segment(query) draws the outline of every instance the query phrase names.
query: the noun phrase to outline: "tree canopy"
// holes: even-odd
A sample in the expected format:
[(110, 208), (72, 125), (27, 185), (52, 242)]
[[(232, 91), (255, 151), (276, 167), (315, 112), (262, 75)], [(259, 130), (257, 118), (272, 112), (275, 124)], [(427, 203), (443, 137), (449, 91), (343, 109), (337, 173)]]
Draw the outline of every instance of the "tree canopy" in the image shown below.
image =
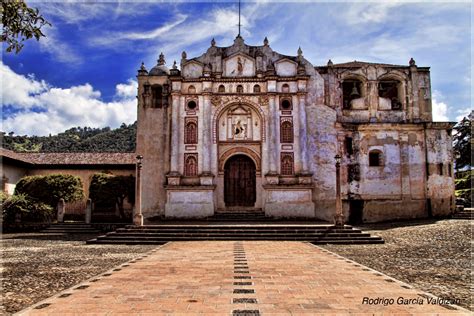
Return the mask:
[(473, 111), (468, 116), (464, 118), (454, 126), (453, 145), (454, 152), (458, 154), (458, 157), (455, 158), (456, 169), (460, 169), (467, 166), (471, 166), (471, 137), (472, 121), (474, 117)]
[(1, 133), (2, 145), (4, 148), (18, 152), (135, 152), (136, 123), (128, 125), (123, 123), (118, 129), (111, 129), (108, 127), (103, 128), (75, 127), (53, 136), (31, 136), (21, 135), (14, 136), (13, 133)]
[(28, 39), (35, 37), (38, 41), (41, 37), (45, 37), (41, 29), (41, 28), (46, 25), (52, 26), (39, 12), (38, 8), (31, 8), (22, 0), (4, 0), (2, 3), (1, 12), (3, 29), (2, 32), (1, 41), (7, 44), (6, 52), (10, 52), (15, 51), (15, 53), (19, 53), (24, 46), (23, 42)]

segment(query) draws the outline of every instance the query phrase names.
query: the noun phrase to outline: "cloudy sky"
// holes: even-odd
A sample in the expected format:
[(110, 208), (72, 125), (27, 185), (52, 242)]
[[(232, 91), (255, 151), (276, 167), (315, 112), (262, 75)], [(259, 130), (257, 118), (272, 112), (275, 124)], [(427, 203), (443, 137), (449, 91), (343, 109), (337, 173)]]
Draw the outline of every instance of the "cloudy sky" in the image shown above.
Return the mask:
[[(181, 53), (184, 49), (190, 58), (199, 55), (210, 46), (211, 39), (215, 38), (218, 46), (230, 46), (237, 33), (238, 11), (236, 1), (212, 2), (118, 2), (104, 1), (88, 2), (70, 1), (54, 2), (29, 0), (29, 5), (38, 8), (54, 26), (43, 29), (47, 37), (38, 42), (29, 40), (19, 55), (4, 53), (0, 66), (1, 74), (3, 131), (19, 134), (42, 135), (55, 134), (73, 126), (117, 127), (122, 123), (133, 123), (136, 119), (136, 72), (142, 60), (149, 69), (154, 66), (160, 51), (164, 53), (169, 67), (175, 59), (179, 62)], [(249, 45), (261, 45), (266, 35), (273, 49), (284, 54), (295, 55), (299, 45), (303, 50), (304, 56), (315, 65), (325, 65), (329, 58), (335, 63), (357, 60), (407, 65), (412, 56), (419, 66), (431, 66), (431, 72), (434, 119), (438, 121), (457, 120), (469, 111), (471, 106), (471, 1), (454, 3), (440, 2), (310, 2), (242, 1), (242, 36)]]

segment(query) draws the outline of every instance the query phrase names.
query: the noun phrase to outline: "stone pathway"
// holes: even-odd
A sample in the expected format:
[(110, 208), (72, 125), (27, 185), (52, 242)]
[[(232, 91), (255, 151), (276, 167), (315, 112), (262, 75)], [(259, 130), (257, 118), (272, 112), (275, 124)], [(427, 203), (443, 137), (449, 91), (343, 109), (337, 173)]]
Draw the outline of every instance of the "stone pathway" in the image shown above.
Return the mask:
[(308, 243), (296, 242), (251, 241), (223, 242), (209, 241), (205, 242), (175, 242), (159, 247), (146, 255), (89, 280), (18, 313), (22, 315), (70, 315), (77, 314), (112, 315), (210, 314), (229, 315), (283, 315), (296, 314), (319, 315), (355, 313), (372, 314), (392, 313), (403, 314), (471, 314), (456, 305), (429, 304), (429, 300), (437, 301), (435, 297), (412, 288), (406, 284)]

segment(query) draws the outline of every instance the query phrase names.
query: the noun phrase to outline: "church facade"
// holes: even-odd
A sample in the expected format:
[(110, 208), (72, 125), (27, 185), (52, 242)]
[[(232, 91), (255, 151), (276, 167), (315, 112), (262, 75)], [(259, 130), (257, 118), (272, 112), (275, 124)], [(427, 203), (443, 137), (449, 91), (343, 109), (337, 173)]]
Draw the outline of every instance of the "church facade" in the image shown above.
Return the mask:
[(330, 61), (324, 66), (313, 66), (298, 48), (295, 56), (286, 56), (273, 51), (267, 39), (259, 46), (249, 46), (238, 35), (231, 47), (218, 47), (213, 39), (207, 51), (199, 57), (190, 58), (183, 52), (179, 70), (175, 62), (171, 68), (166, 67), (163, 53), (155, 66), (148, 72), (143, 64), (138, 73), (138, 112), (137, 153), (143, 156), (140, 183), (141, 210), (145, 220), (159, 217), (176, 218), (203, 218), (224, 211), (264, 211), (268, 217), (334, 220), (336, 200), (336, 178), (335, 155), (341, 155), (341, 188), (344, 217), (351, 222), (371, 222), (403, 218), (416, 218), (447, 215), (454, 209), (454, 192), (451, 138), (452, 123), (432, 122), (430, 77), (429, 68), (417, 66), (412, 58), (408, 65), (396, 65), (355, 62), (335, 64)]

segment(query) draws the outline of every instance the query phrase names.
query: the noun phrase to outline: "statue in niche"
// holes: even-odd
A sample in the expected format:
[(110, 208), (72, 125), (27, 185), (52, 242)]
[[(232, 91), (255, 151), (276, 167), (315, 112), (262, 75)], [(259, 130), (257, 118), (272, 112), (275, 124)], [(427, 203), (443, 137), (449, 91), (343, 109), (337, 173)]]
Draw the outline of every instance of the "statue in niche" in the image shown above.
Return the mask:
[(240, 57), (238, 57), (237, 62), (237, 69), (238, 75), (242, 75), (243, 73), (243, 65), (242, 61)]
[(236, 124), (234, 126), (234, 136), (237, 138), (245, 138), (246, 134), (245, 132), (245, 128), (241, 125), (241, 121), (239, 119)]

